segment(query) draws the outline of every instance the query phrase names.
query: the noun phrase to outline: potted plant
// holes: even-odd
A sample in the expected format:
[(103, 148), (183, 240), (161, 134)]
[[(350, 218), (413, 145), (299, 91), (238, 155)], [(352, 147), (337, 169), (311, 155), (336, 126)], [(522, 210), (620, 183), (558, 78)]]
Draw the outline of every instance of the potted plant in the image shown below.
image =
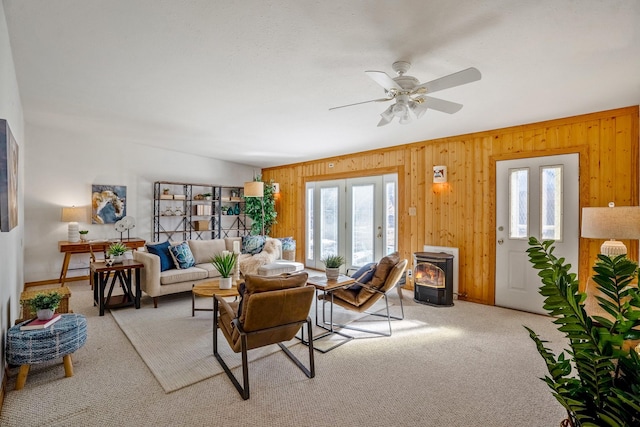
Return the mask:
[(80, 230), (79, 232), (81, 241), (86, 241), (88, 240), (87, 237), (89, 231), (87, 230)]
[(57, 308), (59, 307), (62, 297), (60, 293), (55, 291), (48, 293), (38, 293), (33, 298), (28, 301), (31, 311), (36, 313), (38, 319), (43, 320), (48, 320), (52, 318)]
[(206, 200), (211, 200), (212, 194), (213, 193), (206, 193), (202, 194), (202, 195), (205, 201)]
[(170, 189), (168, 188), (164, 188), (163, 191), (163, 195), (169, 195), (170, 193)]
[(599, 305), (609, 316), (591, 316), (585, 311), (584, 304), (587, 295), (579, 290), (579, 285), (575, 274), (569, 272), (571, 265), (564, 263), (564, 259), (553, 255), (553, 241), (540, 242), (530, 237), (528, 255), (542, 282), (540, 293), (545, 296), (544, 307), (555, 318), (554, 322), (568, 339), (570, 350), (557, 356), (544, 345), (544, 341), (531, 329), (526, 328), (545, 362), (549, 373), (543, 380), (547, 383), (558, 402), (567, 410), (568, 418), (562, 422), (562, 426), (625, 426), (640, 425), (640, 346), (637, 346), (640, 339), (640, 291), (636, 284), (632, 284), (638, 276), (638, 264), (623, 255), (612, 257), (600, 254), (593, 269), (595, 273), (592, 279), (601, 295), (596, 297)]
[(339, 270), (342, 265), (345, 264), (345, 258), (339, 255), (329, 255), (320, 260), (325, 264), (325, 271), (327, 279), (332, 280), (336, 280), (339, 275)]
[(220, 289), (231, 289), (232, 285), (232, 280), (231, 275), (233, 274), (237, 259), (237, 255), (235, 253), (228, 251), (223, 251), (215, 255), (211, 260), (212, 265), (216, 268), (221, 275), (220, 284)]
[(106, 252), (109, 257), (113, 258), (115, 263), (119, 263), (122, 262), (124, 253), (128, 251), (128, 248), (121, 242), (116, 242), (111, 244), (108, 248)]

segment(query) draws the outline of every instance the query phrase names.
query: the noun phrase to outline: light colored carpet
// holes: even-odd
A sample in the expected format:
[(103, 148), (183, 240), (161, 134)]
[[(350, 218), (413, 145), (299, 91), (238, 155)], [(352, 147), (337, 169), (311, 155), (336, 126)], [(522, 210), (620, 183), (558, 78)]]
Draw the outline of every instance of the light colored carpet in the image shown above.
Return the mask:
[[(120, 309), (111, 311), (112, 316), (163, 388), (168, 393), (196, 383), (224, 372), (212, 352), (212, 312), (195, 311), (195, 316), (191, 316), (191, 298), (189, 292), (175, 295), (168, 295), (161, 298), (158, 309), (154, 309), (150, 298), (143, 299), (140, 310), (130, 309)], [(221, 331), (218, 331), (219, 352), (231, 369), (242, 365), (240, 355), (230, 349)], [(281, 350), (276, 344), (249, 351), (248, 357), (250, 362)], [(366, 316), (339, 309), (334, 312), (334, 321), (344, 324)], [(327, 348), (345, 339), (338, 335), (332, 335), (315, 343), (318, 348)], [(387, 326), (379, 317), (367, 316), (371, 321), (365, 322), (370, 329), (378, 330)], [(207, 298), (196, 298), (196, 308), (211, 308), (213, 304), (212, 300)], [(302, 344), (295, 339), (285, 344), (289, 347)], [(320, 328), (314, 327), (314, 336), (323, 332)], [(315, 306), (313, 306), (310, 315), (315, 321)], [(380, 303), (374, 306), (374, 311), (384, 306)], [(364, 334), (348, 331), (356, 337)]]
[[(0, 422), (3, 427), (40, 426), (194, 426), (235, 425), (286, 426), (385, 426), (546, 427), (558, 425), (566, 414), (539, 377), (546, 375), (544, 364), (522, 325), (530, 326), (548, 340), (555, 351), (566, 343), (548, 317), (458, 301), (454, 307), (440, 308), (416, 304), (405, 291), (406, 320), (393, 322), (393, 337), (354, 340), (326, 354), (315, 353), (316, 377), (310, 380), (280, 351), (250, 363), (251, 399), (243, 402), (226, 375), (218, 375), (167, 394), (108, 312), (104, 317), (98, 317), (87, 282), (71, 283), (71, 309), (88, 317), (88, 343), (74, 354), (74, 377), (65, 378), (62, 360), (33, 366), (23, 390), (14, 391), (17, 368), (11, 367)], [(291, 349), (304, 361), (306, 346), (296, 345)], [(211, 320), (210, 313), (200, 312), (195, 316)], [(392, 293), (391, 297), (398, 309), (398, 296)], [(135, 312), (134, 308), (123, 308), (117, 312)], [(233, 373), (242, 375), (237, 367)]]

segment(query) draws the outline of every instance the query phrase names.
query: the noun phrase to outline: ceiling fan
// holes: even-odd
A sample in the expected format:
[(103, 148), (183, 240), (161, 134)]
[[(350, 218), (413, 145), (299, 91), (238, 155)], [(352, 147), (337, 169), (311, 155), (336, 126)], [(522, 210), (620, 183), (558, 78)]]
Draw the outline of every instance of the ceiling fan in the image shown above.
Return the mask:
[(395, 100), (394, 104), (388, 107), (381, 115), (381, 119), (377, 126), (383, 126), (391, 122), (394, 117), (398, 117), (401, 124), (409, 123), (423, 115), (428, 108), (451, 114), (455, 113), (462, 108), (462, 104), (431, 97), (427, 94), (476, 81), (481, 79), (481, 73), (473, 67), (421, 84), (417, 78), (405, 74), (412, 65), (406, 61), (397, 61), (392, 64), (392, 68), (399, 75), (393, 79), (387, 73), (380, 71), (366, 71), (367, 75), (384, 88), (387, 97), (329, 108), (333, 110), (373, 102), (383, 102)]

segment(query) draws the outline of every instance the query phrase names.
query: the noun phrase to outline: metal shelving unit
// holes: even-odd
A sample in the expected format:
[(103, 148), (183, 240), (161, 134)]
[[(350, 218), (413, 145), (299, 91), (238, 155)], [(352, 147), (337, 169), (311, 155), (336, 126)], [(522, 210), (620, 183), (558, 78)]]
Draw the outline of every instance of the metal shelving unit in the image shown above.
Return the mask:
[[(189, 239), (209, 239), (229, 237), (240, 237), (248, 234), (250, 230), (244, 208), (243, 188), (205, 184), (164, 181), (156, 181), (153, 185), (153, 238), (154, 242), (169, 241), (183, 241)], [(169, 192), (168, 196), (163, 194), (165, 187)], [(210, 199), (205, 198), (204, 194), (211, 194)]]

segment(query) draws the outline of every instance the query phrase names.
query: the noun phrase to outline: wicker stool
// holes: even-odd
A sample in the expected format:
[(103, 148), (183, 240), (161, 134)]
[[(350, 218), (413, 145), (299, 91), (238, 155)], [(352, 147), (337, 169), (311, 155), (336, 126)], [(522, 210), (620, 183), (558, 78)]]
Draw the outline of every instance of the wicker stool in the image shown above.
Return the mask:
[(66, 378), (73, 376), (73, 370), (71, 354), (84, 345), (87, 337), (87, 322), (85, 316), (78, 314), (63, 314), (61, 319), (49, 327), (42, 329), (21, 331), (20, 327), (24, 322), (10, 328), (7, 333), (6, 350), (7, 363), (14, 365), (20, 365), (20, 370), (16, 381), (15, 390), (23, 389), (31, 365), (59, 358), (63, 358)]

